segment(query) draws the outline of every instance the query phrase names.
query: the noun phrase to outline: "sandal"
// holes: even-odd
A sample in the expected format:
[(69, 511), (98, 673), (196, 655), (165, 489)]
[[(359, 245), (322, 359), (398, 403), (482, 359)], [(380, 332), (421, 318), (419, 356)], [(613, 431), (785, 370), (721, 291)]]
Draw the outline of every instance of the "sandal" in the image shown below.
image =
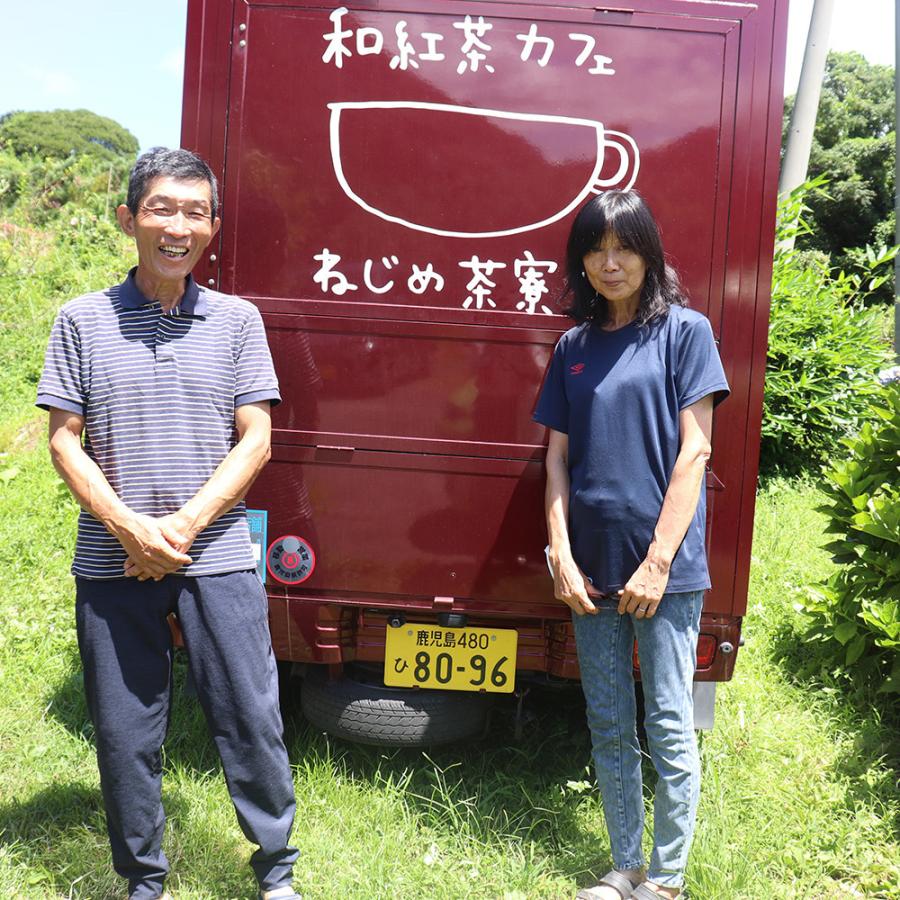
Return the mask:
[[(616, 870), (612, 870), (600, 879), (599, 884), (593, 887), (583, 888), (576, 893), (576, 900), (601, 900), (600, 887), (609, 887), (616, 891), (622, 900), (627, 900), (634, 896), (634, 891), (640, 884), (634, 882), (625, 875)], [(657, 899), (658, 895), (653, 895), (653, 900)]]
[[(635, 886), (629, 896), (629, 900), (662, 900), (668, 900), (667, 896), (654, 891), (642, 883)], [(681, 897), (682, 893), (680, 891), (677, 897)]]

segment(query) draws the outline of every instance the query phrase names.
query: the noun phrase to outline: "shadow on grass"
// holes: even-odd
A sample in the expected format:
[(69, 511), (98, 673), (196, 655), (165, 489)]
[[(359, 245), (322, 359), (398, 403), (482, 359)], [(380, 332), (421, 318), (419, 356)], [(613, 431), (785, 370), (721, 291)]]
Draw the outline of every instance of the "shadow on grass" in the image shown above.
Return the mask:
[[(8, 849), (11, 858), (28, 872), (29, 887), (47, 891), (47, 896), (71, 896), (72, 885), (81, 880), (84, 871), (81, 867), (83, 859), (90, 853), (83, 848), (97, 846), (101, 837), (105, 839), (105, 822), (100, 791), (78, 783), (54, 785), (31, 796), (24, 802), (16, 801), (0, 806), (0, 843)], [(80, 845), (77, 852), (73, 853), (73, 845)]]
[[(12, 858), (29, 872), (28, 884), (34, 896), (39, 889), (48, 896), (85, 897), (102, 900), (122, 897), (124, 883), (112, 870), (102, 798), (99, 788), (73, 782), (49, 787), (31, 796), (24, 802), (15, 801), (0, 807), (0, 844), (9, 847)], [(183, 819), (188, 813), (188, 803), (169, 789), (164, 796), (167, 818)]]
[(103, 821), (102, 800), (99, 789), (76, 783), (51, 786), (30, 797), (26, 802), (16, 801), (0, 806), (0, 834), (4, 843), (19, 842), (23, 844), (39, 844), (43, 845), (52, 834), (71, 828)]
[[(608, 842), (601, 821), (592, 772), (585, 770), (590, 761), (590, 742), (581, 690), (575, 689), (532, 689), (527, 698), (521, 737), (515, 738), (516, 698), (504, 696), (495, 706), (487, 735), (478, 741), (420, 750), (367, 747), (324, 735), (308, 724), (297, 708), (286, 720), (286, 737), (292, 762), (307, 758), (326, 759), (343, 777), (369, 785), (403, 783), (405, 804), (422, 826), (451, 840), (462, 835), (479, 843), (529, 845), (560, 875), (576, 880), (579, 886), (594, 884), (611, 866)], [(586, 817), (596, 824), (596, 828), (585, 827)], [(647, 780), (655, 780), (648, 767)]]

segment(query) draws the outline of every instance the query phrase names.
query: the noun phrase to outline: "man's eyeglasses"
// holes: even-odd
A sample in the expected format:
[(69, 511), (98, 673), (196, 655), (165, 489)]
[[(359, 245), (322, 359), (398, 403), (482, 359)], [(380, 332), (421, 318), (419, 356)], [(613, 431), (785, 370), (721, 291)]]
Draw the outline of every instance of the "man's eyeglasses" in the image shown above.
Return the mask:
[(209, 213), (198, 209), (186, 209), (182, 207), (172, 207), (159, 205), (149, 206), (141, 203), (140, 207), (145, 213), (159, 220), (164, 221), (170, 220), (180, 213), (185, 219), (193, 224), (204, 224), (211, 221), (211, 217)]

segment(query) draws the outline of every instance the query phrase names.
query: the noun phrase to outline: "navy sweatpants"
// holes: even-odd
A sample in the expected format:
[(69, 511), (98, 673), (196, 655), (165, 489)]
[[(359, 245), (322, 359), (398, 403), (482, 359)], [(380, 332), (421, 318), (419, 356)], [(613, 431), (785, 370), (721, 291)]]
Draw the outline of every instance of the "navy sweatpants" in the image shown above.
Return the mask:
[(157, 582), (125, 578), (103, 581), (76, 578), (76, 619), (88, 707), (94, 724), (96, 746), (114, 867), (128, 882), (132, 900), (159, 897), (169, 866), (161, 847), (165, 819), (161, 799), (161, 748), (169, 721), (173, 646), (166, 616), (176, 611), (184, 637), (190, 669), (211, 732), (221, 758), (228, 788), (243, 832), (258, 848), (250, 861), (263, 891), (290, 883), (297, 850), (287, 845), (295, 812), (295, 798), (278, 705), (277, 675), (268, 626), (266, 594), (255, 571), (196, 577), (170, 575)]

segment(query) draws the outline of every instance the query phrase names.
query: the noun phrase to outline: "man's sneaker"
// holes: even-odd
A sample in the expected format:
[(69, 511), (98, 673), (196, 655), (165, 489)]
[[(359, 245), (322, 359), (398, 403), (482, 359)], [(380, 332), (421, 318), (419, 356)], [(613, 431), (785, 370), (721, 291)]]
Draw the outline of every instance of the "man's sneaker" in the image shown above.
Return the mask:
[(302, 900), (302, 897), (294, 891), (290, 885), (277, 888), (267, 891), (260, 891), (258, 896), (259, 900)]

